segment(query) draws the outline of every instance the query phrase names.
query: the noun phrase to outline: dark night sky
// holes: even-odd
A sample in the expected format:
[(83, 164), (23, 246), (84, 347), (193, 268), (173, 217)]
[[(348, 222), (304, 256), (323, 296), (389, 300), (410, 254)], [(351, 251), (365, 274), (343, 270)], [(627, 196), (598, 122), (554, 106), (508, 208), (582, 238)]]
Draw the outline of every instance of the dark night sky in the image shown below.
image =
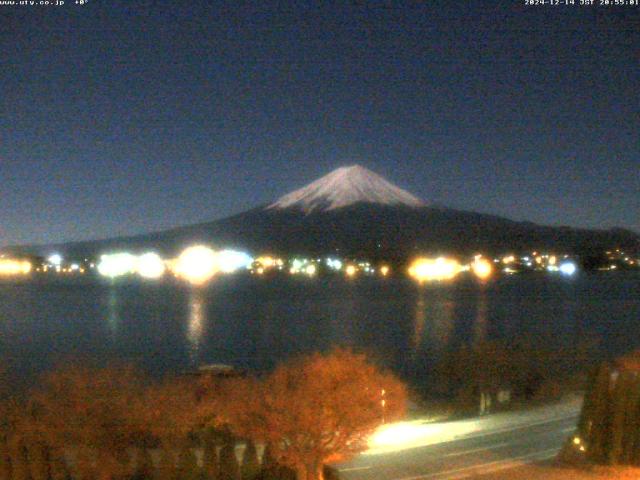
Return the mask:
[(640, 7), (524, 7), (524, 0), (494, 2), (340, 2), (341, 6), (310, 7), (306, 2), (261, 2), (94, 0), (79, 8), (70, 0), (65, 7), (0, 7), (0, 245), (96, 238), (138, 233), (222, 217), (265, 203), (344, 164), (360, 163), (427, 201), (543, 223), (591, 227), (623, 226), (640, 232)]

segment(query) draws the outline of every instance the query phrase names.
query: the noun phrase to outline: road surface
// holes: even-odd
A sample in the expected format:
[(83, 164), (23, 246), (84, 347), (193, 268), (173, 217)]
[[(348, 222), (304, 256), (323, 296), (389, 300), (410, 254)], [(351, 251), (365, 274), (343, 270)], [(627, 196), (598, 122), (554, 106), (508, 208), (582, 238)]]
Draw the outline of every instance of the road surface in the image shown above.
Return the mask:
[(425, 422), (408, 422), (402, 425), (389, 426), (387, 432), (381, 432), (377, 442), (373, 442), (372, 448), (349, 463), (336, 466), (345, 480), (449, 480), (467, 478), (502, 471), (529, 463), (550, 459), (556, 455), (563, 442), (574, 432), (580, 408), (580, 400), (574, 399), (558, 405), (539, 408), (527, 411), (487, 416), (480, 419), (429, 425)]

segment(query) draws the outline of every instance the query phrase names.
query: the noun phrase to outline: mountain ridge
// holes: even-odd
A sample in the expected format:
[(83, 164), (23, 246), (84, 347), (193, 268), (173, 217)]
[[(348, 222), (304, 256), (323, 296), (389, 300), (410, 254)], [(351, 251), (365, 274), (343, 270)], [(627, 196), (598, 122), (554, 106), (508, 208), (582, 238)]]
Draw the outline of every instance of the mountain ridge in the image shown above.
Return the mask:
[[(221, 219), (138, 235), (51, 245), (13, 247), (2, 249), (47, 255), (55, 249), (72, 256), (90, 256), (119, 249), (136, 251), (155, 250), (166, 255), (176, 255), (182, 249), (194, 243), (207, 243), (216, 248), (238, 248), (260, 253), (267, 252), (283, 254), (338, 254), (376, 258), (404, 258), (420, 253), (436, 252), (451, 253), (494, 253), (543, 249), (584, 255), (618, 246), (640, 253), (640, 234), (619, 228), (606, 230), (547, 226), (524, 221), (517, 221), (495, 215), (452, 209), (435, 204), (428, 204), (363, 167), (351, 166), (338, 169), (321, 178), (270, 203)], [(347, 191), (353, 186), (354, 192)]]

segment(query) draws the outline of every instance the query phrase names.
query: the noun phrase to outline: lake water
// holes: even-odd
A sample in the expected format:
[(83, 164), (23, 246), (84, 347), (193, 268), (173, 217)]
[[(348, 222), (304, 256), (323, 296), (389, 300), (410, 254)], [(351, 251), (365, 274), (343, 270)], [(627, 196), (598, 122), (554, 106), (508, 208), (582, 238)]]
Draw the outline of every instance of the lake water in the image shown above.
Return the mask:
[(533, 338), (568, 348), (587, 336), (599, 338), (603, 355), (615, 355), (640, 347), (640, 274), (636, 272), (583, 273), (570, 278), (547, 274), (505, 276), (483, 285), (469, 278), (452, 283), (420, 287), (406, 279), (278, 278), (221, 277), (200, 290), (170, 281), (160, 282), (130, 281), (110, 283), (95, 279), (42, 279), (0, 283), (0, 356), (25, 378), (30, 378), (63, 357), (87, 355), (103, 363), (115, 359), (135, 362), (151, 372), (184, 371), (206, 363), (226, 363), (253, 370), (265, 370), (291, 355), (341, 345), (362, 348), (406, 378), (419, 377), (426, 373), (431, 361), (450, 348), (487, 339)]

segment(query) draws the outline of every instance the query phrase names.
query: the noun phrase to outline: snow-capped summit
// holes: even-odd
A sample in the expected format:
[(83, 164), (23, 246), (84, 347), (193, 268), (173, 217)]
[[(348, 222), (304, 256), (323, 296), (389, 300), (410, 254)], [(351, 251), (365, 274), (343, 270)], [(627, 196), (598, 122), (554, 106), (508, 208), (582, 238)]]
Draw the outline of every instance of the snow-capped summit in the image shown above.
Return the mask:
[(339, 168), (304, 187), (282, 197), (266, 208), (271, 209), (277, 209), (298, 208), (307, 213), (337, 209), (358, 203), (371, 203), (387, 205), (401, 205), (413, 207), (419, 207), (425, 205), (420, 199), (392, 184), (377, 174), (359, 165)]

